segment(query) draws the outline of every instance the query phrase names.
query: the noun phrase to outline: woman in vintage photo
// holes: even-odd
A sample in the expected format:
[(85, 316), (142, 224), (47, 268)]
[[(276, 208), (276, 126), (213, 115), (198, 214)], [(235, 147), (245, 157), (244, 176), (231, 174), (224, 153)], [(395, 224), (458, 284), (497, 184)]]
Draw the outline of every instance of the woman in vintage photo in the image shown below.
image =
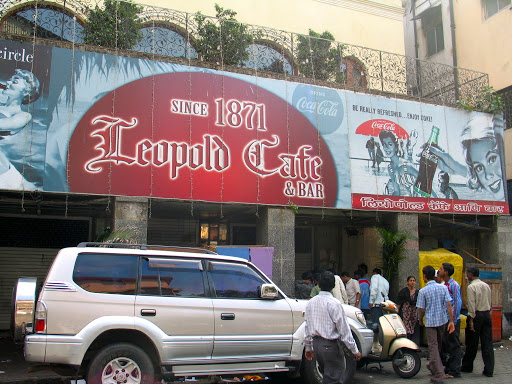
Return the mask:
[(31, 113), (22, 110), (22, 106), (34, 102), (39, 96), (39, 81), (32, 72), (20, 69), (16, 69), (15, 74), (2, 85), (2, 90), (0, 93), (0, 136), (5, 136), (14, 135), (24, 128), (32, 119)]
[(470, 189), (486, 192), (494, 201), (505, 201), (503, 181), (503, 162), (504, 144), (502, 135), (499, 132), (503, 125), (503, 121), (502, 117), (497, 115), (492, 118), (488, 115), (482, 114), (478, 114), (469, 120), (463, 129), (460, 138), (466, 166), (455, 160), (450, 154), (439, 148), (431, 148), (434, 154), (439, 157), (438, 168), (446, 172), (467, 177), (467, 184)]
[(1, 84), (0, 99), (0, 180), (5, 189), (18, 189), (31, 190), (35, 189), (35, 185), (27, 180), (24, 175), (22, 175), (20, 167), (28, 153), (27, 145), (30, 141), (29, 136), (31, 132), (27, 127), (33, 117), (31, 113), (23, 110), (21, 105), (26, 105), (35, 101), (39, 96), (40, 83), (33, 73), (27, 70), (16, 69), (15, 74), (4, 83)]
[(398, 155), (399, 146), (398, 141), (394, 133), (383, 129), (379, 134), (379, 139), (381, 143), (384, 156), (390, 159), (390, 163), (388, 166), (389, 180), (386, 185), (386, 194), (401, 196), (414, 196), (413, 188), (418, 172), (416, 168), (414, 168), (412, 161), (412, 154), (413, 148), (416, 142), (417, 135), (416, 131), (411, 132), (411, 138), (414, 138), (408, 142), (407, 149), (407, 159), (401, 159)]

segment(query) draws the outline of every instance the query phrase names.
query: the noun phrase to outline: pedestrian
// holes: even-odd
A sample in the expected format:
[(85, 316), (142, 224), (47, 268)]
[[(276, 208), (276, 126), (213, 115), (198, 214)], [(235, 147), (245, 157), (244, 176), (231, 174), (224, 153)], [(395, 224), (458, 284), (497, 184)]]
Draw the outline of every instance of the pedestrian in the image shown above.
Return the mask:
[[(342, 304), (348, 304), (348, 299), (345, 288), (343, 282), (339, 275), (335, 275), (334, 271), (330, 271), (335, 277), (335, 286), (331, 292), (333, 296), (339, 300)], [(315, 285), (312, 289), (310, 295), (311, 298), (319, 294), (321, 290), (318, 283), (321, 275), (325, 270), (321, 269), (314, 274)]]
[(462, 366), (461, 371), (469, 373), (473, 371), (473, 363), (477, 353), (479, 338), (481, 345), (481, 350), (484, 367), (482, 374), (488, 377), (492, 377), (494, 370), (494, 356), (492, 334), (492, 322), (490, 314), (491, 304), (491, 291), (489, 285), (479, 279), (479, 269), (476, 267), (468, 267), (466, 273), (467, 278), (470, 282), (467, 288), (467, 294), (468, 322), (466, 332), (466, 351), (462, 361)]
[(407, 286), (399, 291), (396, 303), (398, 306), (398, 312), (404, 323), (408, 338), (412, 340), (417, 344), (419, 344), (419, 327), (416, 304), (418, 293), (419, 292), (416, 288), (416, 280), (414, 276), (407, 276)]
[(335, 287), (335, 278), (333, 272), (326, 271), (321, 274), (319, 281), (321, 292), (310, 300), (307, 305), (305, 313), (305, 357), (311, 361), (315, 356), (319, 365), (320, 371), (323, 372), (322, 384), (340, 384), (342, 375), (345, 369), (345, 365), (344, 352), (341, 343), (344, 343), (353, 354), (356, 360), (360, 360), (361, 356), (348, 324), (347, 320), (343, 307), (340, 303), (330, 292)]
[(383, 314), (381, 303), (388, 300), (389, 290), (389, 282), (381, 275), (381, 271), (379, 268), (375, 268), (372, 273), (372, 277), (370, 283), (370, 298), (369, 303), (371, 320), (374, 324), (378, 324), (380, 318)]
[(434, 281), (439, 284), (444, 285), (444, 282), (441, 276), (440, 275), (439, 270), (435, 270), (435, 274)]
[(368, 273), (368, 266), (364, 263), (362, 263), (358, 265), (358, 270), (362, 271), (363, 273), (363, 278), (369, 281), (371, 278)]
[(296, 297), (300, 299), (309, 299), (312, 289), (315, 285), (313, 281), (313, 274), (311, 271), (307, 271), (302, 274), (301, 279), (295, 282), (295, 287)]
[(317, 270), (313, 275), (313, 283), (315, 284), (310, 293), (310, 298), (312, 298), (319, 294), (321, 290), (319, 286), (319, 282), (320, 278), (321, 275), (324, 270)]
[(365, 316), (366, 319), (369, 319), (370, 313), (369, 301), (370, 295), (370, 281), (362, 276), (365, 274), (360, 270), (354, 272), (354, 277), (358, 280), (360, 287), (361, 296), (360, 297), (360, 308)]
[(445, 363), (445, 373), (449, 376), (457, 378), (461, 377), (461, 364), (463, 353), (460, 341), (460, 316), (462, 305), (462, 299), (460, 286), (457, 281), (452, 278), (455, 269), (451, 263), (443, 263), (439, 271), (441, 277), (450, 294), (454, 318), (455, 330), (453, 333), (446, 332), (443, 339), (443, 346), (442, 350), (445, 351), (448, 356)]
[(336, 274), (334, 270), (330, 270), (330, 272), (334, 274), (335, 280), (335, 286), (331, 293), (332, 293), (334, 297), (338, 299), (341, 303), (346, 304), (348, 304), (348, 298), (346, 290), (342, 280), (341, 277)]
[(432, 266), (428, 265), (423, 268), (423, 278), (426, 284), (419, 292), (416, 305), (419, 309), (420, 325), (423, 321), (423, 316), (425, 316), (425, 322), (427, 338), (429, 350), (429, 363), (426, 367), (432, 372), (432, 377), (430, 381), (433, 383), (443, 383), (446, 377), (440, 356), (440, 351), (442, 344), (442, 339), (447, 328), (449, 333), (454, 332), (453, 312), (451, 305), (451, 298), (446, 286), (435, 283), (435, 270)]
[(348, 299), (348, 304), (359, 308), (361, 295), (359, 282), (351, 278), (348, 272), (344, 271), (341, 275), (341, 278), (344, 283)]

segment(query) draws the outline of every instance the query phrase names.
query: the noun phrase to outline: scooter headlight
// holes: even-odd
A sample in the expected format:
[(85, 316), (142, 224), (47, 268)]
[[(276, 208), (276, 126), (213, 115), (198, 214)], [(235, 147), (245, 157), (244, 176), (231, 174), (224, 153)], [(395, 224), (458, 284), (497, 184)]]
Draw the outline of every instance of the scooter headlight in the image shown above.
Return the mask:
[(361, 311), (357, 311), (355, 312), (356, 318), (363, 327), (366, 327), (366, 320), (363, 313)]

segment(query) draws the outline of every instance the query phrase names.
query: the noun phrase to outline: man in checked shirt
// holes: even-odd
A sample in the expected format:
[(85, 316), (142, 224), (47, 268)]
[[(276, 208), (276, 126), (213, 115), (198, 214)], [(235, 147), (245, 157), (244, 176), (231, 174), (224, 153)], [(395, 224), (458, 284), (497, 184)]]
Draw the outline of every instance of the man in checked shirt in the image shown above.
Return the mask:
[(308, 360), (312, 360), (316, 356), (321, 372), (323, 372), (323, 384), (339, 384), (345, 368), (344, 352), (340, 344), (341, 341), (351, 350), (354, 355), (356, 360), (360, 360), (361, 355), (353, 338), (341, 303), (329, 292), (335, 287), (335, 278), (332, 272), (327, 271), (322, 273), (320, 278), (319, 285), (321, 292), (309, 301), (306, 308), (305, 319), (305, 356)]

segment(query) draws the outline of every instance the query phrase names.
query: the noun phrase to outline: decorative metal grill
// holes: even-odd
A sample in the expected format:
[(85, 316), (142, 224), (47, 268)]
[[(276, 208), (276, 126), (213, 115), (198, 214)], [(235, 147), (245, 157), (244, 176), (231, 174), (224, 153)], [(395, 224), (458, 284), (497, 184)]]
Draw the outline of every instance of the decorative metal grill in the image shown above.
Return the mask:
[[(216, 27), (209, 33), (201, 30), (197, 15), (163, 8), (142, 5), (142, 10), (139, 16), (142, 23), (141, 39), (132, 50), (158, 55), (206, 61), (210, 60), (228, 70), (225, 66), (232, 65), (256, 71), (284, 74), (297, 81), (301, 81), (298, 77), (310, 79), (322, 85), (415, 98), (423, 102), (454, 106), (459, 98), (472, 99), (482, 87), (488, 86), (488, 75), (484, 73), (421, 60), (368, 48), (259, 26), (238, 23), (231, 29), (228, 21), (205, 16), (205, 21)], [(53, 2), (20, 0), (3, 0), (0, 6), (0, 31), (20, 35), (35, 35), (41, 38), (72, 41), (79, 43), (83, 42), (83, 23), (91, 9), (102, 5), (98, 0), (51, 0)], [(236, 36), (226, 36), (226, 31), (238, 30), (252, 36), (252, 42), (246, 42), (235, 51), (225, 42)], [(219, 52), (200, 54), (201, 39), (218, 40)], [(245, 60), (230, 61), (230, 55), (239, 54), (240, 48), (246, 51)], [(507, 105), (510, 111), (511, 101)]]
[(512, 128), (512, 86), (509, 86), (497, 92), (499, 94), (500, 94), (505, 106), (503, 114), (506, 122), (506, 128)]

